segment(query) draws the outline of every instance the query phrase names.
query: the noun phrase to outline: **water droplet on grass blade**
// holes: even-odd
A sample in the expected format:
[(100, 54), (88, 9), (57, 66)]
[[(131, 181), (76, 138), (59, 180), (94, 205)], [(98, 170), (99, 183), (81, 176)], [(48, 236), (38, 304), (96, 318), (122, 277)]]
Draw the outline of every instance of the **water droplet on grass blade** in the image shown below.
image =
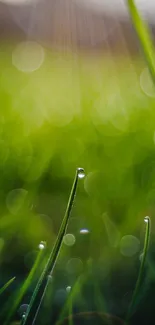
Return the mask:
[(85, 177), (85, 172), (83, 168), (78, 168), (78, 177), (82, 179), (83, 178)]
[[(31, 319), (35, 321), (39, 312), (45, 295), (48, 288), (48, 282), (46, 285), (42, 294), (39, 290), (43, 282), (47, 277), (48, 273), (52, 274), (57, 261), (57, 258), (59, 254), (61, 248), (63, 237), (64, 237), (69, 220), (76, 193), (78, 183), (78, 179), (79, 175), (83, 177), (84, 177), (84, 170), (82, 169), (76, 169), (76, 171), (68, 202), (66, 211), (64, 215), (58, 235), (53, 248), (43, 270), (41, 277), (40, 277), (34, 290), (30, 302), (30, 307), (23, 323), (23, 325), (29, 324)], [(76, 275), (81, 272), (83, 267), (83, 263), (78, 259), (75, 258), (70, 261), (69, 262), (66, 268), (67, 272), (71, 274), (77, 273), (76, 274)], [(62, 302), (63, 303), (66, 298), (67, 294), (66, 295), (66, 290), (60, 290), (57, 294), (55, 300), (58, 304)], [(37, 298), (41, 293), (41, 298), (39, 304), (36, 304), (39, 306), (36, 306), (37, 310), (36, 309), (35, 315), (32, 308), (37, 301)]]
[(66, 289), (66, 290), (68, 294), (71, 290), (71, 286), (67, 286)]
[(139, 261), (141, 262), (143, 258), (144, 254), (145, 253), (141, 253), (139, 256)]
[(42, 250), (46, 248), (46, 242), (42, 241), (41, 241), (39, 245), (39, 249)]
[(48, 278), (48, 282), (52, 282), (53, 278), (54, 277), (50, 274), (46, 277)]
[(144, 222), (147, 223), (149, 222), (149, 217), (147, 215), (144, 219)]
[(29, 305), (28, 304), (25, 304), (21, 305), (18, 311), (19, 315), (23, 318), (24, 318)]

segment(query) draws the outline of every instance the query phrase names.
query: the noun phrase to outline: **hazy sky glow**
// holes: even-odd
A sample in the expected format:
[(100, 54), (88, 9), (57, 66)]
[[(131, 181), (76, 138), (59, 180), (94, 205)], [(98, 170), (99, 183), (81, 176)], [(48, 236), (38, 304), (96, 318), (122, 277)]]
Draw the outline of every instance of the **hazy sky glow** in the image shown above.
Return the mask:
[[(124, 17), (128, 15), (127, 9), (126, 0), (71, 0), (74, 1), (80, 5), (84, 5), (84, 6), (93, 10), (99, 13), (104, 13), (102, 12), (109, 14), (114, 14), (123, 18)], [(153, 21), (155, 22), (155, 1), (153, 0), (136, 0), (135, 2), (140, 10)]]
[(13, 5), (18, 5), (25, 4), (23, 5), (33, 3), (39, 1), (37, 0), (0, 0), (0, 2)]
[[(75, 2), (77, 6), (83, 7), (102, 15), (105, 14), (115, 16), (116, 18), (125, 19), (128, 17), (127, 0), (70, 0), (71, 3)], [(135, 2), (137, 6), (144, 15), (146, 17), (153, 23), (155, 23), (155, 0), (135, 0)], [(44, 0), (0, 0), (0, 2), (1, 2), (12, 5), (20, 5), (33, 4), (40, 1), (44, 2)], [(50, 3), (51, 0), (49, 0)]]

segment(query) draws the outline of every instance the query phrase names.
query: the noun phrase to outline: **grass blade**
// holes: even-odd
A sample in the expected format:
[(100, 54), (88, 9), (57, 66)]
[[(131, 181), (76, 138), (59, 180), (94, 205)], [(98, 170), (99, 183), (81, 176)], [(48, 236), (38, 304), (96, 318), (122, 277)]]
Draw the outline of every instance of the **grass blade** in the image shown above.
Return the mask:
[(127, 0), (127, 2), (130, 14), (134, 28), (136, 32), (142, 49), (150, 72), (154, 82), (155, 82), (155, 51), (153, 42), (151, 37), (151, 33), (148, 25), (142, 18), (135, 4), (135, 1), (133, 0)]
[[(66, 210), (63, 220), (54, 246), (49, 257), (44, 269), (38, 282), (35, 289), (30, 302), (29, 307), (27, 311), (24, 319), (22, 323), (22, 325), (34, 324), (35, 321), (37, 316), (45, 294), (47, 289), (49, 279), (48, 275), (51, 275), (55, 266), (60, 250), (62, 243), (64, 235), (65, 235), (68, 224), (69, 219), (74, 201), (75, 196), (77, 188), (78, 180), (79, 178), (83, 178), (85, 175), (83, 168), (78, 168), (76, 171), (75, 177), (73, 183), (71, 191)], [(43, 288), (43, 292), (41, 296), (39, 306), (36, 306), (36, 302), (40, 293), (41, 288), (42, 290), (42, 286), (44, 283), (44, 281), (47, 281), (45, 287)]]
[(15, 300), (10, 309), (4, 324), (5, 325), (9, 324), (11, 318), (14, 313), (18, 307), (22, 299), (29, 287), (40, 264), (41, 263), (44, 252), (44, 248), (45, 248), (46, 244), (45, 242), (41, 242), (39, 246), (40, 249), (37, 255), (36, 259), (32, 268), (27, 278), (20, 289)]
[(145, 236), (143, 252), (141, 263), (136, 284), (131, 301), (127, 314), (126, 320), (128, 321), (132, 314), (134, 305), (135, 305), (138, 295), (142, 280), (142, 278), (144, 270), (146, 258), (148, 250), (149, 244), (150, 234), (151, 226), (151, 222), (149, 217), (145, 217), (144, 220), (146, 223), (146, 227)]
[(0, 295), (11, 285), (16, 278), (17, 277), (14, 277), (10, 279), (0, 290)]

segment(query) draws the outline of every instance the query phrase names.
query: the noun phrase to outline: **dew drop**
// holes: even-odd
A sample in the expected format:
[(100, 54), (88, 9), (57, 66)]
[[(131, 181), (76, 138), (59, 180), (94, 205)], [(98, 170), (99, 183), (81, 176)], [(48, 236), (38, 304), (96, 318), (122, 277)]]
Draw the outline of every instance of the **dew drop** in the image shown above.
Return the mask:
[(141, 253), (139, 257), (139, 261), (142, 262), (142, 261), (144, 254), (145, 253)]
[(67, 286), (66, 289), (66, 290), (68, 294), (71, 290), (71, 286)]
[(89, 230), (85, 228), (80, 230), (80, 234), (88, 234), (89, 232)]
[(19, 315), (23, 318), (25, 318), (26, 313), (29, 306), (28, 304), (24, 304), (22, 305), (21, 305), (18, 311)]
[(144, 219), (144, 222), (147, 223), (149, 222), (149, 217), (147, 215)]
[(83, 168), (78, 168), (78, 177), (82, 179), (83, 178), (85, 177), (85, 172)]
[(39, 245), (39, 249), (42, 250), (46, 248), (46, 242), (42, 241), (41, 241)]
[(48, 286), (50, 283), (51, 285), (53, 281), (53, 277), (51, 273), (47, 276), (47, 280)]

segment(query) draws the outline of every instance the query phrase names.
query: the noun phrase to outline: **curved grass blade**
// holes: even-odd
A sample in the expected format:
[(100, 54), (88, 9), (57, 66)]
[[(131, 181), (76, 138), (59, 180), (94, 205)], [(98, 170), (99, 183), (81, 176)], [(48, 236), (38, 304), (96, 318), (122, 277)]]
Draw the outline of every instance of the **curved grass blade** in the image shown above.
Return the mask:
[[(64, 235), (65, 235), (71, 213), (72, 208), (74, 201), (77, 188), (78, 180), (78, 178), (83, 178), (85, 175), (83, 168), (77, 168), (70, 195), (64, 217), (54, 246), (49, 257), (44, 269), (42, 273), (34, 291), (27, 311), (23, 320), (22, 325), (34, 324), (35, 321), (39, 311), (46, 292), (48, 285), (49, 279), (48, 275), (52, 275), (61, 247)], [(36, 302), (40, 293), (41, 290), (42, 292), (39, 305), (40, 306), (36, 306), (37, 304)], [(44, 281), (46, 281), (45, 287), (42, 288), (43, 284), (44, 286)]]
[(0, 295), (11, 285), (16, 278), (17, 277), (15, 277), (11, 278), (1, 289), (0, 287)]
[(135, 1), (133, 0), (127, 0), (127, 2), (130, 14), (134, 28), (136, 32), (145, 58), (150, 72), (153, 80), (155, 83), (155, 50), (153, 42), (151, 37), (151, 33), (148, 25), (142, 18), (135, 4)]
[(141, 263), (136, 284), (131, 301), (127, 314), (126, 319), (128, 321), (132, 315), (133, 311), (133, 308), (136, 302), (138, 295), (140, 287), (142, 282), (142, 278), (144, 270), (147, 253), (148, 252), (149, 242), (150, 237), (151, 223), (150, 219), (148, 216), (144, 218), (144, 222), (146, 222), (146, 227), (145, 236), (143, 252)]
[(39, 245), (39, 249), (40, 249), (37, 255), (36, 259), (32, 268), (27, 278), (20, 289), (19, 290), (18, 294), (17, 292), (17, 296), (14, 301), (14, 302), (11, 307), (8, 314), (4, 324), (5, 325), (9, 324), (11, 318), (14, 313), (18, 307), (23, 297), (28, 289), (30, 285), (33, 280), (35, 274), (38, 268), (39, 267), (43, 257), (44, 253), (44, 249), (46, 245), (46, 243), (45, 242), (41, 242)]

